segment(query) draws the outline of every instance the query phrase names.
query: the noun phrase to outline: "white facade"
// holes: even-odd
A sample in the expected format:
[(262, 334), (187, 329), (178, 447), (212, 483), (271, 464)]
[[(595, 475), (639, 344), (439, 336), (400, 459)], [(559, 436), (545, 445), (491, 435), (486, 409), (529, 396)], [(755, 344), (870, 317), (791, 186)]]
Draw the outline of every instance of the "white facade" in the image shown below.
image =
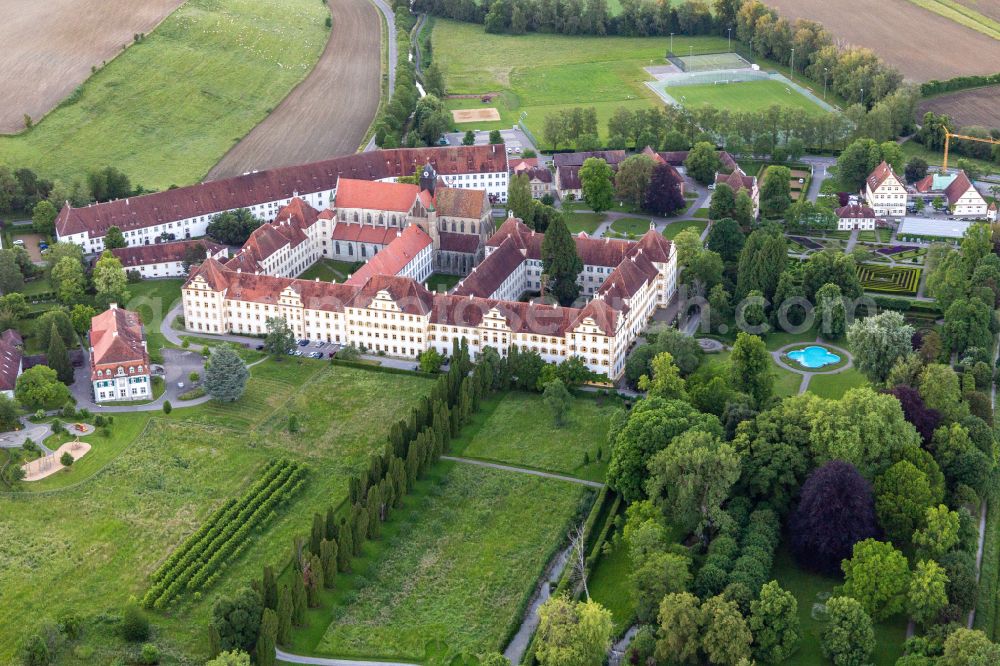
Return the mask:
[(93, 380), (93, 393), (95, 402), (100, 403), (120, 401), (145, 400), (152, 399), (152, 388), (150, 376), (148, 372), (144, 374), (125, 374), (123, 371), (115, 375), (104, 379)]
[(956, 201), (952, 203), (952, 213), (957, 216), (980, 218), (986, 218), (988, 209), (988, 204), (975, 187), (971, 186), (964, 192), (960, 196)]
[[(874, 211), (875, 215), (879, 217), (902, 217), (906, 215), (907, 192), (905, 185), (884, 161), (866, 181), (865, 197), (868, 204)], [(873, 189), (873, 178), (876, 182)], [(884, 169), (884, 174), (879, 172)]]

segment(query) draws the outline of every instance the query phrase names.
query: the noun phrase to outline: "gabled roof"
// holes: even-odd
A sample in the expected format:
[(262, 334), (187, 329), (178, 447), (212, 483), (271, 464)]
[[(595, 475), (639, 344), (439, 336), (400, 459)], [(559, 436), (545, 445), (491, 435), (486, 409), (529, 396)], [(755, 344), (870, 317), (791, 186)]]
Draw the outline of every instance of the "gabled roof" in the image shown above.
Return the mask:
[(736, 193), (744, 189), (751, 193), (756, 185), (756, 177), (747, 176), (738, 166), (735, 170), (728, 174), (717, 172), (715, 178), (715, 184), (726, 184)]
[(252, 232), (240, 251), (226, 264), (231, 269), (239, 268), (244, 271), (255, 271), (262, 269), (261, 263), (276, 252), (285, 247), (295, 247), (308, 240), (306, 229), (318, 220), (318, 212), (300, 199), (294, 198), (291, 202), (280, 210), (272, 222), (263, 224)]
[(896, 180), (902, 187), (902, 182), (894, 172), (891, 166), (886, 161), (882, 161), (872, 172), (867, 179), (867, 184), (872, 191), (876, 190), (887, 180), (891, 178)]
[(612, 336), (617, 332), (618, 312), (613, 308), (602, 298), (595, 298), (590, 301), (579, 313), (570, 327), (574, 330), (584, 324), (586, 319), (590, 319), (605, 335)]
[(187, 257), (187, 253), (193, 248), (199, 251), (202, 259), (208, 256), (216, 256), (226, 251), (225, 247), (206, 239), (197, 239), (147, 245), (141, 245), (110, 250), (112, 254), (121, 261), (123, 267), (127, 270), (131, 267), (182, 261)]
[(405, 213), (410, 211), (420, 191), (418, 185), (405, 183), (380, 182), (343, 178), (338, 182), (336, 197), (336, 208), (383, 210)]
[(473, 268), (469, 275), (462, 279), (454, 290), (453, 294), (466, 296), (471, 295), (490, 298), (503, 283), (525, 260), (524, 251), (518, 247), (514, 240), (510, 238), (505, 238), (496, 249), (491, 252), (485, 259)]
[(544, 183), (553, 183), (553, 174), (549, 169), (542, 167), (535, 167), (525, 170), (524, 173), (528, 176), (530, 181), (538, 181)]
[(510, 172), (516, 174), (534, 168), (538, 166), (538, 157), (525, 158), (509, 158), (508, 163)]
[(345, 284), (360, 286), (373, 276), (396, 276), (422, 251), (434, 243), (431, 239), (419, 226), (412, 224), (397, 233), (397, 237), (387, 245), (347, 280)]
[(148, 363), (148, 356), (143, 343), (144, 339), (141, 321), (136, 313), (120, 308), (115, 303), (108, 310), (92, 318), (90, 336), (90, 344), (93, 349), (91, 361), (92, 367), (99, 365), (131, 363)]
[(479, 235), (456, 233), (458, 232), (439, 232), (440, 250), (445, 251), (456, 252), (468, 254), (474, 254), (479, 250), (480, 244)]
[(978, 192), (974, 187), (964, 170), (960, 170), (952, 182), (945, 188), (944, 193), (950, 204), (956, 204), (971, 188), (978, 196)]
[(380, 292), (386, 292), (399, 308), (403, 312), (408, 314), (425, 315), (431, 311), (434, 297), (431, 292), (411, 278), (392, 275), (374, 275), (367, 278), (362, 285), (347, 285), (358, 287), (358, 291), (348, 304), (349, 307), (362, 308), (367, 308)]
[(852, 204), (835, 209), (836, 214), (839, 219), (867, 219), (876, 217), (874, 210), (870, 206), (855, 204)]
[(610, 150), (606, 151), (595, 151), (564, 153), (556, 153), (553, 157), (554, 164), (558, 168), (573, 167), (578, 167), (582, 166), (586, 159), (593, 158), (603, 159), (610, 165), (615, 166), (626, 159), (627, 155), (624, 150)]
[(397, 228), (393, 227), (367, 225), (363, 224), (336, 221), (331, 232), (331, 239), (337, 241), (360, 242), (381, 245), (386, 245), (396, 238)]
[(444, 216), (477, 219), (481, 218), (488, 203), (487, 193), (483, 190), (478, 190), (446, 187), (437, 189), (434, 196), (434, 203), (439, 216)]
[(23, 342), (19, 333), (12, 329), (7, 329), (0, 337), (0, 391), (14, 391), (23, 356)]
[(109, 227), (116, 226), (126, 231), (284, 199), (303, 194), (336, 189), (338, 179), (378, 180), (412, 175), (429, 162), (439, 175), (474, 173), (507, 173), (507, 156), (503, 144), (483, 146), (460, 146), (437, 148), (405, 148), (358, 153), (298, 166), (277, 168), (160, 192), (77, 208), (65, 205), (57, 217), (55, 225), (59, 236), (86, 232), (95, 237), (103, 236)]

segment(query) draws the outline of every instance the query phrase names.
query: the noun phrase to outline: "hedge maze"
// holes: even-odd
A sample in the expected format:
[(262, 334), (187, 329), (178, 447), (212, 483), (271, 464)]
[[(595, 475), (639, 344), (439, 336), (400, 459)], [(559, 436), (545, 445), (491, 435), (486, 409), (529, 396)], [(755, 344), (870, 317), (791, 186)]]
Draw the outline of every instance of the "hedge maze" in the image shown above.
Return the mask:
[(250, 532), (274, 516), (279, 505), (298, 491), (305, 482), (306, 468), (299, 464), (285, 460), (272, 460), (265, 465), (258, 480), (238, 499), (231, 498), (210, 515), (203, 525), (184, 541), (151, 576), (152, 585), (142, 599), (143, 607), (161, 609), (184, 592), (193, 592), (213, 584), (219, 576), (225, 563), (234, 559), (251, 543)]
[(918, 289), (921, 273), (920, 268), (878, 266), (869, 264), (864, 264), (857, 267), (857, 272), (862, 288), (866, 291), (886, 293), (900, 295), (915, 295)]

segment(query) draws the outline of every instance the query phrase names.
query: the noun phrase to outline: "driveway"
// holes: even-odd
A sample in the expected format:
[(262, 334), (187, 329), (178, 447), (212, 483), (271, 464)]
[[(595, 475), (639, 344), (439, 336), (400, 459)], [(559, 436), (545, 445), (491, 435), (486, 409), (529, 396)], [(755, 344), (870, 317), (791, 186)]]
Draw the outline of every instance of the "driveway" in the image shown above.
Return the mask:
[[(204, 373), (204, 359), (198, 351), (164, 348), (162, 352), (164, 359), (162, 366), (164, 370), (165, 390), (161, 396), (152, 402), (141, 405), (116, 405), (112, 403), (100, 405), (94, 402), (91, 387), (89, 350), (84, 349), (85, 361), (83, 367), (75, 369), (75, 381), (70, 388), (79, 408), (86, 408), (93, 412), (114, 412), (151, 411), (161, 409), (164, 402), (169, 400), (173, 406), (189, 406), (199, 404), (208, 400), (209, 396), (187, 401), (181, 401), (178, 396), (190, 389), (189, 373), (193, 372)], [(178, 382), (184, 382), (185, 388), (178, 387)]]

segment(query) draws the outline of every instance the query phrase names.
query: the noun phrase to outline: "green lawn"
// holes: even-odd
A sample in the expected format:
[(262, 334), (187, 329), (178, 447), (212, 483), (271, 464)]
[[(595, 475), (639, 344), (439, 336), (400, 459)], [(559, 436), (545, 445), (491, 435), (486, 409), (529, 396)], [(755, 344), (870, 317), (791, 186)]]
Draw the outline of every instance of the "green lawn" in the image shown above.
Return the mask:
[(32, 129), (18, 136), (0, 138), (0, 163), (33, 168), (43, 176), (68, 181), (83, 179), (88, 170), (112, 164), (130, 176), (132, 184), (158, 189), (194, 183), (203, 177), (222, 155), (266, 116), (313, 67), (329, 36), (323, 24), (328, 10), (316, 0), (188, 0), (140, 43), (132, 46), (84, 83), (78, 101), (55, 109)]
[(642, 235), (649, 231), (649, 219), (630, 217), (616, 219), (611, 225), (612, 229), (621, 234), (631, 235), (637, 237)]
[(691, 213), (692, 217), (703, 219), (709, 219), (709, 208), (701, 208)]
[(762, 112), (775, 105), (800, 109), (811, 115), (825, 115), (827, 111), (782, 82), (771, 80), (754, 81), (723, 84), (706, 84), (668, 88), (666, 92), (686, 107), (695, 108), (709, 106), (719, 109), (725, 108), (732, 112), (751, 113)]
[(593, 235), (597, 228), (605, 219), (605, 214), (599, 213), (565, 212), (564, 217), (568, 229), (571, 233), (576, 234), (582, 231), (589, 235)]
[(165, 315), (181, 299), (181, 289), (184, 279), (169, 279), (145, 280), (128, 286), (130, 296), (129, 300), (124, 306), (131, 310), (138, 311), (144, 326), (151, 359), (155, 362), (162, 362), (161, 349), (168, 344), (159, 329)]
[(808, 387), (809, 391), (823, 398), (840, 399), (847, 390), (869, 384), (868, 380), (861, 372), (854, 368), (851, 368), (838, 373), (823, 375), (814, 375), (811, 379)]
[[(594, 393), (574, 398), (564, 426), (556, 427), (551, 414), (544, 406), (538, 394), (511, 392), (488, 400), (474, 417), (473, 422), (452, 444), (452, 452), (459, 455), (565, 474), (596, 481), (604, 482), (609, 454), (606, 443), (607, 430), (610, 417), (620, 405), (616, 399), (603, 398), (601, 404)], [(603, 449), (601, 463), (596, 460), (598, 448)], [(589, 456), (590, 464), (584, 465), (583, 457), (585, 453)]]
[(673, 240), (677, 234), (686, 229), (693, 229), (699, 233), (703, 232), (708, 224), (706, 220), (685, 220), (668, 224), (663, 231), (663, 235), (668, 239)]
[(327, 282), (343, 282), (362, 264), (334, 260), (330, 259), (320, 259), (300, 275), (299, 279), (313, 280), (318, 278), (319, 280)]
[[(912, 157), (920, 157), (926, 160), (929, 165), (936, 166), (940, 166), (943, 161), (943, 151), (936, 151), (930, 150), (913, 140), (910, 140), (900, 144), (905, 159), (907, 160)], [(958, 159), (964, 159), (973, 164), (987, 174), (999, 172), (997, 165), (987, 160), (982, 160), (958, 155), (952, 152), (949, 156), (949, 165), (954, 166)]]
[[(787, 551), (782, 546), (776, 554), (772, 575), (783, 588), (791, 592), (797, 599), (801, 638), (798, 651), (782, 664), (789, 666), (812, 666), (828, 663), (820, 651), (820, 633), (825, 623), (814, 614), (815, 607), (823, 604), (833, 592), (834, 587), (842, 583), (842, 579), (813, 574), (799, 568)], [(901, 653), (906, 631), (906, 620), (899, 616), (875, 626), (876, 647), (871, 659), (874, 666), (893, 666)]]
[[(169, 415), (117, 415), (110, 440), (91, 435), (92, 451), (68, 471), (36, 485), (52, 492), (0, 496), (0, 622), (11, 628), (27, 618), (54, 619), (62, 610), (73, 609), (89, 621), (105, 613), (117, 614), (130, 595), (142, 596), (148, 585), (147, 577), (179, 542), (189, 535), (222, 500), (238, 494), (266, 460), (280, 455), (305, 463), (311, 472), (305, 490), (264, 529), (202, 599), (192, 598), (152, 616), (155, 641), (174, 663), (203, 663), (206, 648), (205, 625), (216, 596), (258, 576), (263, 563), (284, 565), (293, 536), (308, 532), (310, 516), (345, 497), (348, 476), (364, 466), (371, 451), (382, 448), (390, 424), (430, 388), (430, 381), (414, 376), (390, 375), (329, 365), (269, 361), (254, 368), (246, 396), (234, 404), (177, 408)], [(112, 663), (126, 654), (120, 641), (89, 630), (84, 631), (83, 646), (95, 651), (92, 663)], [(11, 663), (22, 631), (0, 632), (0, 663)], [(300, 431), (294, 435), (286, 432), (289, 413), (298, 414)], [(73, 663), (67, 649), (58, 663)]]
[(363, 557), (352, 562), (352, 575), (338, 577), (336, 590), (325, 594), (324, 610), (309, 612), (309, 628), (296, 634), (293, 649), (329, 655), (423, 660), (426, 652), (450, 656), (463, 652), (471, 655), (501, 649), (511, 629), (520, 623), (523, 606), (533, 593), (535, 584), (573, 518), (591, 492), (569, 483), (443, 460), (391, 516), (380, 540), (365, 545)]
[[(588, 579), (588, 586), (591, 597), (610, 611), (614, 621), (615, 634), (625, 631), (634, 619), (636, 608), (633, 585), (630, 580), (631, 566), (627, 544), (622, 540), (616, 545), (612, 544), (612, 549), (609, 554), (601, 556)], [(608, 543), (612, 543), (610, 537)]]
[(428, 289), (432, 291), (447, 291), (454, 287), (463, 277), (459, 275), (451, 275), (440, 273), (433, 273), (427, 280), (425, 284)]
[[(436, 19), (432, 38), (434, 59), (444, 71), (448, 92), (454, 94), (505, 93), (490, 103), (500, 111), (501, 119), (498, 123), (471, 123), (460, 127), (471, 129), (491, 129), (510, 126), (516, 123), (521, 112), (527, 112), (524, 121), (540, 141), (545, 118), (576, 106), (593, 107), (597, 110), (600, 134), (605, 137), (607, 120), (617, 107), (624, 106), (633, 110), (662, 105), (661, 101), (643, 83), (651, 78), (642, 68), (654, 64), (664, 64), (665, 39), (558, 35), (535, 33), (513, 36), (486, 33), (481, 25)], [(725, 37), (674, 37), (674, 48), (680, 52), (693, 45), (696, 50), (726, 47)], [(448, 100), (448, 108), (478, 108), (486, 105), (475, 99)]]

